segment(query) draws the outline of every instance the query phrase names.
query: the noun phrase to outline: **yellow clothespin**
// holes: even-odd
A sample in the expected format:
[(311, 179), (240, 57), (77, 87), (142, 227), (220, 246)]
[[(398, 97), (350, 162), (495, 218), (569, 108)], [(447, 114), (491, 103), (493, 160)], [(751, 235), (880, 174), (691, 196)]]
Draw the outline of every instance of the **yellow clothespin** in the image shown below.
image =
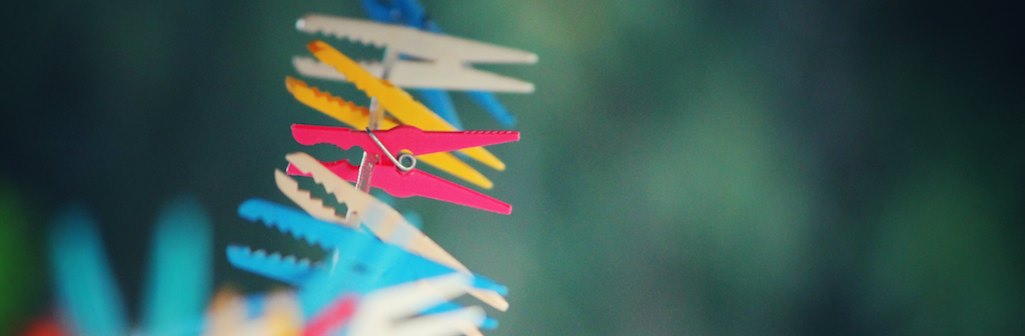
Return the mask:
[[(298, 101), (316, 110), (356, 129), (365, 129), (369, 122), (369, 111), (365, 108), (320, 90), (292, 77), (286, 77), (286, 88)], [(483, 188), (490, 189), (494, 186), (492, 181), (476, 170), (450, 153), (436, 153), (416, 156), (418, 160), (437, 168), (456, 177)], [(399, 125), (395, 119), (385, 118), (380, 121), (380, 129), (390, 129)]]
[[(323, 41), (316, 40), (306, 45), (312, 54), (322, 62), (331, 66), (341, 73), (359, 89), (371, 97), (378, 99), (381, 105), (397, 119), (405, 124), (414, 126), (423, 130), (436, 131), (455, 131), (459, 130), (418, 102), (408, 93), (384, 80), (379, 79), (364, 69), (357, 63)], [(480, 146), (459, 151), (484, 164), (497, 170), (505, 170), (505, 164), (495, 156)]]

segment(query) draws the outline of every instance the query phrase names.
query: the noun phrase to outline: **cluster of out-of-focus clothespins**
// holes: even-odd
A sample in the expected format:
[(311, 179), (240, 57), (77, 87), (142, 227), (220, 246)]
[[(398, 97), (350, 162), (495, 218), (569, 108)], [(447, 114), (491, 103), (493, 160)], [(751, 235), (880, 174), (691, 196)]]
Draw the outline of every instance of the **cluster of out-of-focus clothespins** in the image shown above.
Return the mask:
[[(423, 197), (502, 214), (511, 214), (512, 206), (478, 191), (420, 170), (419, 162), (478, 187), (490, 190), (492, 182), (463, 159), (470, 159), (495, 170), (504, 170), (505, 164), (482, 146), (518, 141), (517, 131), (462, 131), (447, 91), (464, 91), (503, 126), (510, 127), (515, 121), (490, 92), (532, 92), (531, 83), (472, 68), (473, 63), (535, 63), (536, 54), (442, 34), (415, 0), (362, 1), (372, 21), (309, 13), (296, 24), (300, 31), (317, 36), (355, 41), (385, 49), (380, 62), (356, 62), (325, 41), (314, 40), (306, 45), (312, 57), (298, 56), (292, 60), (297, 72), (308, 79), (351, 82), (372, 101), (364, 108), (293, 77), (285, 78), (286, 89), (299, 102), (348, 126), (293, 124), (290, 132), (300, 145), (330, 144), (343, 149), (362, 148), (363, 156), (359, 166), (344, 161), (324, 163), (301, 151), (286, 155), (287, 169), (274, 171), (275, 185), (298, 209), (262, 199), (249, 199), (237, 208), (241, 218), (287, 234), (325, 252), (324, 260), (311, 260), (232, 245), (227, 248), (227, 258), (233, 266), (289, 285), (291, 289), (246, 295), (223, 289), (211, 298), (211, 237), (209, 221), (197, 201), (185, 198), (170, 203), (160, 215), (154, 237), (149, 280), (138, 324), (128, 323), (120, 295), (102, 251), (102, 241), (93, 221), (83, 206), (70, 207), (54, 218), (50, 247), (58, 308), (51, 318), (39, 321), (27, 334), (142, 335), (204, 334), (209, 335), (416, 335), (479, 334), (498, 325), (476, 301), (503, 312), (508, 309), (506, 286), (474, 273), (421, 231), (418, 224), (369, 192), (373, 188), (395, 197)], [(415, 89), (425, 103), (416, 100), (402, 88)], [(453, 300), (465, 293), (474, 298), (460, 303)]]

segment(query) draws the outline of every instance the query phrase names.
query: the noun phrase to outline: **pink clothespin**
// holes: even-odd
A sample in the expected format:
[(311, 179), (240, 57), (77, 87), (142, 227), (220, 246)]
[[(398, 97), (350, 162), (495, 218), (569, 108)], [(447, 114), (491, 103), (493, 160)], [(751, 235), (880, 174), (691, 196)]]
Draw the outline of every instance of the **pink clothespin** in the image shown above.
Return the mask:
[[(511, 205), (481, 193), (414, 168), (417, 160), (413, 155), (419, 155), (492, 145), (520, 140), (518, 131), (423, 131), (411, 126), (400, 126), (384, 131), (359, 131), (342, 127), (335, 127), (293, 124), (292, 129), (293, 138), (299, 143), (308, 146), (325, 143), (346, 149), (358, 146), (368, 153), (378, 154), (388, 158), (376, 164), (383, 169), (375, 169), (370, 179), (370, 185), (381, 189), (391, 195), (402, 198), (420, 196), (503, 214), (511, 214)], [(343, 160), (323, 165), (342, 179), (349, 181), (358, 181), (359, 167)], [(306, 176), (303, 172), (289, 164), (287, 174)]]

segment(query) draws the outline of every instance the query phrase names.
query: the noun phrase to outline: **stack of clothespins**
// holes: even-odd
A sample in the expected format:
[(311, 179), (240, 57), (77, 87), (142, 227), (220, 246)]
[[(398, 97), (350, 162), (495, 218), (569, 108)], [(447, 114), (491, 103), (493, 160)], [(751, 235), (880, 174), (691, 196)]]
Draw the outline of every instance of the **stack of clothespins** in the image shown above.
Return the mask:
[[(294, 66), (300, 74), (310, 78), (351, 82), (371, 99), (370, 107), (362, 107), (291, 77), (285, 78), (286, 89), (301, 103), (350, 127), (292, 124), (292, 137), (301, 145), (331, 144), (342, 149), (360, 148), (365, 152), (359, 166), (344, 161), (324, 163), (302, 152), (287, 154), (288, 168), (275, 171), (275, 181), (280, 191), (301, 209), (294, 209), (257, 198), (244, 202), (238, 210), (241, 217), (287, 233), (327, 252), (325, 260), (313, 261), (237, 246), (228, 247), (228, 259), (234, 266), (293, 286), (296, 293), (263, 300), (266, 305), (275, 302), (295, 309), (269, 308), (248, 318), (236, 312), (246, 299), (232, 294), (219, 295), (207, 318), (211, 332), (231, 334), (256, 330), (301, 331), (305, 334), (333, 334), (344, 330), (356, 336), (401, 333), (405, 335), (458, 333), (473, 334), (498, 326), (479, 306), (464, 307), (451, 300), (464, 292), (501, 311), (508, 310), (507, 287), (472, 272), (392, 207), (368, 193), (373, 187), (396, 197), (424, 197), (502, 214), (511, 214), (511, 205), (477, 191), (423, 171), (416, 167), (421, 162), (476, 186), (489, 190), (493, 182), (460, 158), (469, 158), (501, 171), (506, 165), (482, 146), (518, 141), (518, 131), (461, 131), (445, 89), (466, 91), (506, 126), (514, 121), (489, 91), (531, 92), (532, 84), (471, 68), (471, 63), (534, 63), (538, 58), (532, 53), (440, 34), (415, 1), (363, 1), (372, 17), (383, 23), (317, 14), (306, 15), (296, 23), (300, 31), (375, 45), (385, 49), (383, 62), (357, 63), (325, 41), (315, 40), (306, 45), (313, 57), (294, 57)], [(334, 201), (319, 199), (292, 177), (311, 177)], [(401, 88), (414, 88), (443, 114), (443, 118)], [(343, 204), (349, 212), (340, 215), (335, 209)]]
[[(511, 214), (510, 204), (416, 168), (421, 162), (476, 186), (490, 190), (492, 182), (460, 158), (469, 158), (501, 171), (505, 164), (482, 147), (519, 140), (518, 131), (462, 131), (446, 90), (465, 91), (506, 127), (515, 121), (489, 91), (530, 93), (532, 84), (471, 68), (471, 63), (533, 63), (538, 59), (533, 53), (442, 35), (415, 0), (363, 1), (371, 17), (384, 23), (314, 14), (301, 18), (297, 26), (301, 31), (369, 43), (386, 49), (383, 63), (357, 63), (327, 43), (316, 39), (307, 46), (314, 58), (295, 57), (294, 68), (308, 78), (349, 81), (371, 98), (370, 108), (361, 107), (288, 76), (285, 86), (297, 101), (354, 128), (292, 124), (291, 133), (301, 145), (330, 144), (346, 150), (357, 146), (365, 152), (359, 167), (345, 161), (324, 163), (302, 152), (287, 154), (288, 168), (275, 171), (275, 184), (300, 210), (259, 199), (246, 200), (237, 210), (241, 217), (287, 233), (325, 251), (326, 259), (314, 261), (231, 245), (226, 255), (233, 266), (291, 285), (292, 290), (245, 296), (225, 289), (216, 295), (204, 315), (203, 304), (210, 288), (210, 221), (198, 203), (188, 198), (170, 203), (158, 221), (142, 321), (133, 327), (127, 320), (115, 281), (103, 253), (100, 235), (87, 211), (73, 206), (55, 218), (49, 244), (59, 307), (57, 314), (33, 325), (26, 335), (80, 334), (85, 335), (335, 335), (410, 335), (479, 334), (498, 325), (478, 306), (465, 307), (451, 300), (465, 293), (498, 310), (508, 310), (507, 287), (471, 271), (388, 204), (369, 194), (372, 187), (396, 197), (420, 196), (502, 214)], [(315, 197), (290, 176), (309, 176), (349, 212), (336, 214), (335, 205)], [(415, 88), (430, 107), (423, 105), (400, 87)]]

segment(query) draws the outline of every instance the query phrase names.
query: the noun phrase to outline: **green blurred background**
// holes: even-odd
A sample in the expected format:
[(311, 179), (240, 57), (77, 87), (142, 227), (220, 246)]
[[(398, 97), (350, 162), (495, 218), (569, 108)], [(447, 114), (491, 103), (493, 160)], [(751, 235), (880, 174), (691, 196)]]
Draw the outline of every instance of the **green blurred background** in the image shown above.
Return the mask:
[[(536, 83), (537, 93), (499, 97), (518, 118), (523, 141), (493, 148), (510, 166), (506, 172), (489, 174), (497, 184), (490, 194), (514, 204), (514, 215), (506, 217), (427, 200), (400, 200), (397, 208), (422, 213), (427, 232), (470, 267), (510, 286), (510, 311), (496, 314), (502, 324), (496, 335), (1025, 334), (1025, 248), (1025, 145), (1025, 19), (1020, 8), (977, 1), (953, 5), (921, 1), (619, 1), (561, 2), (551, 1), (461, 2), (424, 0), (425, 7), (447, 33), (533, 51), (541, 56), (538, 65), (485, 67)], [(121, 289), (134, 308), (141, 293), (151, 229), (160, 205), (177, 194), (195, 194), (214, 217), (218, 252), (230, 241), (289, 249), (288, 239), (238, 219), (234, 209), (245, 198), (261, 197), (287, 203), (272, 184), (271, 170), (284, 166), (283, 154), (305, 149), (290, 139), (290, 123), (335, 124), (293, 100), (283, 87), (283, 76), (295, 74), (289, 60), (312, 38), (294, 30), (295, 19), (310, 11), (365, 18), (358, 1), (238, 1), (96, 2), (12, 1), (0, 6), (4, 32), (0, 180), (0, 329), (4, 334), (53, 309), (41, 243), (51, 212), (69, 200), (90, 204), (100, 223)], [(220, 253), (216, 257), (216, 281), (256, 292), (278, 285), (230, 267)], [(464, 124), (473, 130), (499, 127), (464, 96), (454, 95)], [(345, 85), (311, 81), (351, 99), (359, 95)]]

